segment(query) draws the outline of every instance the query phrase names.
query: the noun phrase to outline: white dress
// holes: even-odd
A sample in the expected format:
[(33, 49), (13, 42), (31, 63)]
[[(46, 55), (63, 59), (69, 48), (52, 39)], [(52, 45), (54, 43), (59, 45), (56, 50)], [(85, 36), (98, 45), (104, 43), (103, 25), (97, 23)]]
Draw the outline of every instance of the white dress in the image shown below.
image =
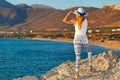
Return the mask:
[(85, 20), (83, 21), (80, 29), (78, 29), (78, 21), (75, 25), (75, 29), (74, 42), (72, 43), (77, 44), (82, 44), (80, 45), (88, 44), (88, 39), (86, 34), (87, 30), (87, 28), (88, 24), (87, 19), (83, 19)]

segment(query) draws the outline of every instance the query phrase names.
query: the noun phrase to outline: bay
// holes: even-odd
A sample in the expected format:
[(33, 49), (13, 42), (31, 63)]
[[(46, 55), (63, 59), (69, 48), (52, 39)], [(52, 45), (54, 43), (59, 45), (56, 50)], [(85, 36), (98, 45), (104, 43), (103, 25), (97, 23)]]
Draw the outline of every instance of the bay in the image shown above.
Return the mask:
[[(41, 75), (46, 73), (48, 71), (64, 62), (69, 61), (67, 60), (75, 61), (75, 56), (73, 47), (73, 43), (69, 42), (50, 41), (48, 40), (30, 40), (22, 39), (4, 38), (0, 38), (0, 79), (3, 80), (12, 80), (19, 77), (27, 76), (27, 75), (40, 77)], [(91, 49), (93, 53), (93, 55), (95, 55), (103, 52), (107, 52), (108, 50), (112, 50), (117, 54), (119, 54), (120, 52), (119, 50), (117, 50), (106, 48), (101, 46), (91, 45)], [(81, 53), (82, 59), (87, 58), (87, 53), (83, 47), (82, 50), (82, 55)]]

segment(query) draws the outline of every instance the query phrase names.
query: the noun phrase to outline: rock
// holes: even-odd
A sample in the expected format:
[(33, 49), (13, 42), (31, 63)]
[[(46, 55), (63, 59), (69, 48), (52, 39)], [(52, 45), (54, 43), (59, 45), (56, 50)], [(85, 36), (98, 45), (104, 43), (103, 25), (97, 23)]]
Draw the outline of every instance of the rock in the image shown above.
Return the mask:
[(38, 80), (38, 78), (34, 76), (24, 76), (26, 77), (15, 79), (12, 80)]
[(114, 79), (115, 80), (120, 80), (120, 71), (118, 72), (113, 75)]
[[(120, 80), (120, 57), (118, 57), (111, 51), (107, 51), (109, 52), (106, 52), (93, 56), (93, 66), (95, 70), (95, 71), (91, 73), (89, 70), (88, 61), (88, 59), (81, 60), (80, 71), (79, 73), (80, 77), (76, 80), (116, 80)], [(32, 76), (26, 76), (22, 78), (14, 79), (15, 80), (75, 80), (77, 79), (74, 79), (75, 71), (75, 62), (68, 61), (68, 62), (63, 63), (57, 67), (56, 67), (53, 69), (49, 71), (45, 74), (40, 77), (40, 79), (36, 78), (38, 77)]]
[[(111, 51), (107, 51), (109, 52), (104, 52), (104, 53), (93, 56), (93, 66), (95, 69), (95, 70), (92, 74), (89, 70), (88, 61), (88, 59), (81, 60), (80, 70), (79, 74), (80, 76), (78, 80), (120, 80), (120, 58), (119, 58)], [(55, 68), (50, 71), (49, 71), (45, 74), (41, 76), (40, 80), (76, 80), (74, 79), (75, 71), (75, 63), (70, 61), (63, 63), (59, 66)]]

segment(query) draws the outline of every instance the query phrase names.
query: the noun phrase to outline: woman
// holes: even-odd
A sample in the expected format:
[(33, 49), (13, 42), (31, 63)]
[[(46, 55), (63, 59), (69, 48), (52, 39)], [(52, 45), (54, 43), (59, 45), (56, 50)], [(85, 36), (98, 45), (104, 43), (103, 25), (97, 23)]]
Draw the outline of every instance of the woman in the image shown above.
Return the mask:
[[(89, 61), (90, 71), (93, 71), (92, 62), (92, 53), (90, 49), (89, 42), (88, 44), (88, 39), (86, 34), (88, 23), (86, 18), (84, 17), (88, 15), (86, 11), (82, 8), (78, 8), (78, 9), (73, 12), (74, 11), (69, 11), (65, 17), (64, 16), (63, 22), (67, 23), (68, 24), (72, 24), (76, 27), (75, 28), (74, 43), (73, 41), (74, 45), (74, 49), (76, 57), (76, 73), (75, 77), (78, 78), (79, 76), (80, 61), (81, 47), (81, 46), (85, 47), (86, 51), (87, 49)], [(68, 18), (72, 13), (76, 15), (74, 19), (68, 20)]]

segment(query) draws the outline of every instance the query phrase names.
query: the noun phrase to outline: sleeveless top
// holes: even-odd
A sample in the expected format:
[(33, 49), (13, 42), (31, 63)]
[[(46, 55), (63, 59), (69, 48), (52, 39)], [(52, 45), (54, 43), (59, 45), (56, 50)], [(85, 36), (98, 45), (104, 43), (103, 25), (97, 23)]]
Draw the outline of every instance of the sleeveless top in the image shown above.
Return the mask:
[(80, 29), (78, 29), (78, 21), (75, 25), (75, 35), (84, 36), (86, 36), (87, 28), (88, 24), (87, 19), (83, 19), (85, 20), (83, 21)]

